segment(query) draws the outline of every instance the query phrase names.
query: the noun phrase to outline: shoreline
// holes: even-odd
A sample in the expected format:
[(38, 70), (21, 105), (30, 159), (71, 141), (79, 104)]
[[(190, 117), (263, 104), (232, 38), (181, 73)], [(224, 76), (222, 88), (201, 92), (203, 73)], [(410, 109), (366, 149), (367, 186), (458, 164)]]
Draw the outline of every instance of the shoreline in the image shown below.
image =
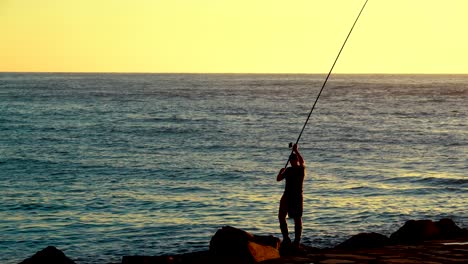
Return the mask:
[[(301, 254), (289, 256), (282, 256), (279, 258), (258, 262), (256, 263), (273, 264), (304, 264), (308, 263), (321, 264), (393, 264), (410, 263), (427, 264), (427, 263), (436, 264), (468, 263), (468, 238), (463, 239), (423, 241), (415, 244), (406, 244), (371, 248), (351, 249), (346, 249), (326, 248), (324, 249), (308, 248)], [(249, 263), (241, 260), (239, 261), (230, 257), (214, 256), (208, 251), (200, 251), (196, 252), (169, 256), (139, 256), (127, 257), (121, 262), (108, 264), (148, 264), (171, 263), (196, 264), (198, 263), (211, 264), (219, 263), (228, 264)]]
[[(208, 264), (220, 263), (225, 264), (255, 263), (276, 264), (304, 263), (327, 264), (365, 263), (382, 264), (411, 263), (468, 263), (468, 229), (459, 227), (450, 219), (442, 219), (436, 222), (429, 220), (409, 220), (389, 237), (376, 233), (360, 233), (331, 248), (317, 248), (304, 245), (298, 248), (280, 244), (280, 239), (272, 236), (265, 236), (253, 235), (245, 231), (232, 227), (226, 226), (218, 230), (211, 239), (209, 250), (181, 254), (152, 256), (123, 256), (121, 262), (107, 264), (155, 264), (166, 263), (195, 264), (199, 263)], [(66, 264), (83, 264), (76, 263), (57, 248), (49, 246), (18, 264), (38, 264), (43, 263)]]

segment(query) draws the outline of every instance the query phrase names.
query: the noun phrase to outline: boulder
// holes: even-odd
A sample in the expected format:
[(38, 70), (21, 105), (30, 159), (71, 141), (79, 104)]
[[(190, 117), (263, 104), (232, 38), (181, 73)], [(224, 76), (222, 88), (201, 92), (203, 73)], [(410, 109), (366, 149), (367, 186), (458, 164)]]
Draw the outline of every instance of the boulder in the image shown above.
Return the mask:
[(280, 258), (279, 249), (280, 239), (270, 236), (263, 236), (253, 235), (245, 231), (229, 226), (224, 226), (215, 233), (210, 242), (210, 252), (216, 256), (229, 256), (231, 261), (234, 259), (240, 263), (253, 263), (271, 259)]
[(441, 239), (451, 239), (460, 237), (464, 236), (464, 230), (456, 225), (451, 219), (444, 218), (435, 223), (437, 227), (438, 227), (440, 232), (439, 237)]
[(430, 220), (409, 220), (399, 229), (390, 236), (390, 239), (396, 243), (400, 243), (404, 244), (409, 243), (414, 243), (432, 239), (436, 237), (440, 234), (440, 230), (434, 222)]
[(64, 253), (53, 246), (48, 246), (48, 247), (38, 252), (31, 257), (21, 262), (20, 264), (75, 264), (75, 262), (70, 259), (71, 258), (66, 257)]
[(397, 243), (412, 243), (419, 242), (427, 240), (442, 239), (450, 239), (457, 238), (465, 236), (464, 230), (459, 227), (450, 219), (441, 219), (440, 221), (434, 222), (430, 220), (410, 220), (405, 223), (403, 227), (402, 227), (390, 236), (391, 240)]
[(390, 240), (387, 236), (380, 234), (372, 232), (373, 233), (361, 233), (353, 236), (335, 247), (337, 249), (351, 249), (370, 248), (374, 248), (386, 246), (391, 244)]

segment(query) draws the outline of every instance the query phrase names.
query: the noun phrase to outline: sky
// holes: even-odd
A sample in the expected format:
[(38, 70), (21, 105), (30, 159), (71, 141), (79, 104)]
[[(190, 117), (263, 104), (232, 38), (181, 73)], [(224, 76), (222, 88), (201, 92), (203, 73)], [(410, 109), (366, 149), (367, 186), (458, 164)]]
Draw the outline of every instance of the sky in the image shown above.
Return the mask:
[[(258, 73), (327, 73), (331, 66), (351, 26), (365, 1), (361, 0), (157, 0), (0, 0), (0, 72), (93, 72)], [(334, 70), (335, 73), (468, 73), (468, 0), (369, 0)]]

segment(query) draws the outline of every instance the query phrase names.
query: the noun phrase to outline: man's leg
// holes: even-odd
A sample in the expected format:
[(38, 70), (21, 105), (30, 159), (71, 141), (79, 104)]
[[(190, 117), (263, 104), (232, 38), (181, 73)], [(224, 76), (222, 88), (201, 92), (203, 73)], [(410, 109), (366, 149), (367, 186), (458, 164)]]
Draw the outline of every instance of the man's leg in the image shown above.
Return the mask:
[(290, 241), (287, 223), (286, 219), (287, 213), (287, 205), (286, 200), (283, 196), (280, 201), (280, 205), (278, 215), (279, 222), (280, 224), (280, 228), (283, 238), (283, 242), (290, 243)]
[(295, 227), (295, 234), (294, 245), (295, 245), (299, 246), (300, 244), (301, 237), (302, 233), (302, 217), (296, 217), (295, 219), (294, 217)]

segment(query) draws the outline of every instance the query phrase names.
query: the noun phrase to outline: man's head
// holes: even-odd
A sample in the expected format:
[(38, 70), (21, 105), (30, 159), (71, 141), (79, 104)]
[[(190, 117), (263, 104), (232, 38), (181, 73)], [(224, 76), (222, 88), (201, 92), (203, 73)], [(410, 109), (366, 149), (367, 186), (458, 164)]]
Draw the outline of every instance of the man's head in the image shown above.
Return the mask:
[(299, 166), (298, 158), (296, 154), (294, 153), (292, 153), (289, 157), (289, 159), (291, 166), (295, 167)]

